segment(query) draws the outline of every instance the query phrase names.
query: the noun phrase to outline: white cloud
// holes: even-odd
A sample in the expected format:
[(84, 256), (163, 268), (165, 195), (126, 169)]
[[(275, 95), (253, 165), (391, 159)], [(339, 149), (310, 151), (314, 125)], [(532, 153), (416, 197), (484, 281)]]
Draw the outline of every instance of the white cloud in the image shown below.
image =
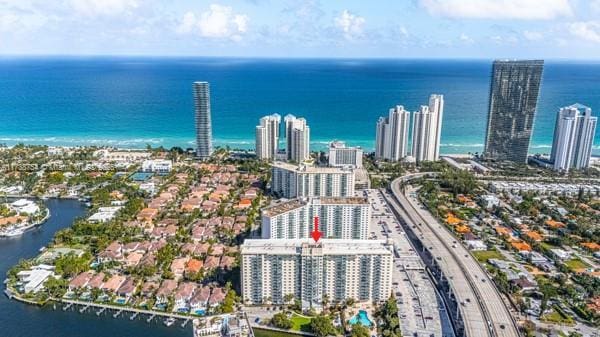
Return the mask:
[(52, 18), (47, 14), (40, 11), (34, 7), (18, 3), (13, 4), (0, 2), (0, 31), (15, 33), (27, 33), (39, 29), (49, 22)]
[(182, 34), (187, 33), (194, 31), (198, 24), (196, 16), (193, 12), (186, 12), (183, 17), (182, 21), (176, 29), (177, 32)]
[(526, 30), (523, 32), (523, 36), (528, 40), (533, 41), (537, 41), (543, 39), (544, 36), (543, 33), (535, 31), (530, 31)]
[(507, 36), (495, 35), (490, 37), (491, 40), (495, 43), (499, 45), (513, 45), (519, 42), (518, 38), (514, 36), (511, 35)]
[(364, 25), (366, 21), (363, 17), (350, 13), (348, 10), (344, 10), (340, 15), (334, 19), (335, 25), (338, 28), (343, 32), (345, 38), (349, 40), (362, 36), (364, 34), (363, 29)]
[(573, 11), (568, 0), (466, 0), (419, 0), (420, 5), (426, 9), (430, 14), (438, 16), (453, 18), (492, 19), (511, 19), (534, 20), (547, 20), (565, 16), (573, 16)]
[(460, 38), (459, 36), (460, 41), (461, 41), (467, 44), (473, 44), (474, 42), (474, 41), (471, 37), (464, 33), (461, 33)]
[(97, 16), (111, 16), (126, 13), (139, 7), (138, 0), (70, 0), (70, 4), (73, 10), (79, 14), (92, 17)]
[(595, 14), (600, 14), (600, 0), (590, 0), (590, 4), (589, 4), (591, 12)]
[(600, 21), (588, 21), (586, 22), (575, 22), (568, 25), (569, 32), (573, 35), (581, 39), (597, 43), (600, 43)]
[(409, 36), (409, 33), (406, 27), (405, 26), (401, 26), (399, 29), (399, 32), (401, 36), (405, 38)]
[(197, 32), (201, 37), (220, 39), (230, 39), (236, 41), (242, 40), (242, 35), (248, 31), (249, 16), (242, 14), (238, 14), (234, 13), (232, 7), (216, 4), (212, 4), (209, 9), (198, 16), (192, 12), (186, 12), (176, 30), (179, 33), (193, 33)]

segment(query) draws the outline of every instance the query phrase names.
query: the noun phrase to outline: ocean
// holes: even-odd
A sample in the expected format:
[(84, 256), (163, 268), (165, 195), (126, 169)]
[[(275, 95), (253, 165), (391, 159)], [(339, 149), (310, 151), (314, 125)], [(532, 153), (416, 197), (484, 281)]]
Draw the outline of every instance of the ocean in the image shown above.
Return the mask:
[[(427, 102), (431, 93), (445, 94), (445, 105), (440, 152), (447, 154), (483, 151), (492, 60), (260, 59), (204, 58), (94, 57), (34, 57), (18, 58), (2, 57), (0, 61), (0, 143), (11, 145), (18, 143), (57, 145), (109, 145), (119, 147), (142, 148), (148, 145), (194, 147), (194, 127), (192, 81), (209, 81), (211, 86), (213, 134), (215, 145), (249, 149), (254, 148), (254, 128), (261, 116), (274, 113), (284, 115), (289, 113), (306, 118), (311, 128), (311, 150), (324, 149), (329, 141), (336, 139), (371, 150), (374, 146), (376, 120), (395, 105), (404, 105), (407, 110), (414, 111)], [(600, 63), (546, 61), (530, 153), (550, 153), (556, 114), (560, 107), (579, 102), (600, 112)], [(597, 128), (594, 153), (600, 154), (600, 128)]]

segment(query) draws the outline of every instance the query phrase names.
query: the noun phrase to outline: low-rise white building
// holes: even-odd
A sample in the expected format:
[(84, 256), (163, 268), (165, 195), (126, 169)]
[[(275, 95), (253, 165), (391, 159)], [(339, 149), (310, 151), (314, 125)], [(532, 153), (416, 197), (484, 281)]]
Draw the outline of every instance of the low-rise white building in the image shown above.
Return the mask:
[(156, 191), (156, 184), (153, 182), (147, 182), (139, 184), (139, 189), (146, 192), (152, 196), (155, 195)]
[(34, 214), (40, 210), (39, 206), (33, 201), (25, 199), (19, 199), (10, 204), (10, 208), (16, 212), (20, 213), (21, 214), (30, 214), (28, 215)]
[(151, 157), (151, 153), (146, 151), (132, 150), (101, 149), (94, 152), (94, 156), (99, 157), (102, 161), (111, 162), (136, 162), (147, 159)]
[(22, 193), (24, 191), (24, 187), (20, 185), (14, 185), (12, 186), (8, 186), (0, 188), (0, 192), (4, 193), (8, 195), (14, 195)]
[(19, 279), (20, 284), (20, 290), (25, 293), (36, 293), (42, 289), (44, 284), (49, 277), (55, 277), (54, 271), (54, 266), (41, 264), (31, 268), (30, 270), (25, 270), (21, 271), (16, 275)]
[(550, 250), (555, 257), (561, 260), (566, 260), (571, 258), (573, 253), (559, 248), (553, 248), (555, 249), (550, 249)]
[(489, 185), (490, 190), (495, 193), (504, 191), (513, 193), (532, 192), (543, 194), (577, 195), (581, 189), (585, 193), (596, 194), (600, 193), (600, 185), (596, 184), (578, 184), (556, 183), (546, 183), (524, 182), (491, 181)]
[(353, 240), (323, 239), (316, 243), (311, 239), (285, 240), (255, 240), (247, 239), (241, 247), (242, 264), (241, 269), (243, 302), (249, 305), (257, 305), (265, 303), (283, 304), (286, 295), (291, 295), (302, 302), (302, 308), (321, 309), (324, 298), (328, 298), (331, 303), (338, 303), (351, 297), (360, 302), (381, 302), (389, 298), (392, 290), (392, 278), (393, 258), (391, 245), (379, 240)]
[(140, 169), (144, 172), (161, 173), (167, 173), (171, 171), (172, 169), (172, 165), (173, 165), (171, 160), (159, 159), (154, 159), (150, 160), (145, 160), (142, 164), (142, 168)]
[(481, 240), (465, 240), (465, 244), (466, 244), (469, 250), (474, 251), (480, 251), (487, 250), (487, 245)]
[(487, 209), (491, 209), (498, 206), (500, 202), (499, 198), (494, 195), (482, 195), (481, 198), (482, 205)]
[(117, 213), (122, 207), (123, 206), (112, 206), (110, 207), (100, 207), (97, 212), (88, 218), (88, 221), (93, 222), (101, 223), (106, 222), (111, 220), (115, 217)]

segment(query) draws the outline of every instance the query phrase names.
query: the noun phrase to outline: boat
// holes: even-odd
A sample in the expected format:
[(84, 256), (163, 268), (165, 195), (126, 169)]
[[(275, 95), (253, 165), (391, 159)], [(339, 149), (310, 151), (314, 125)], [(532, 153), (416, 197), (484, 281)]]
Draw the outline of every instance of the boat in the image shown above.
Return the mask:
[(19, 226), (21, 227), (13, 226), (9, 227), (6, 229), (0, 232), (0, 237), (13, 237), (21, 235), (28, 229), (34, 226), (30, 225), (27, 225), (25, 226)]
[(164, 322), (164, 325), (168, 327), (174, 324), (176, 320), (174, 319), (176, 318), (171, 317), (167, 318)]

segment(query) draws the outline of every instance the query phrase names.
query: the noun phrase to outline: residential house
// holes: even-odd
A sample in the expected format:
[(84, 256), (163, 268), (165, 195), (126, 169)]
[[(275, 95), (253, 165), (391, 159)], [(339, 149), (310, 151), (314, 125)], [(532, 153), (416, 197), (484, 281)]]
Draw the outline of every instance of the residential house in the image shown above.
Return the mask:
[(216, 287), (218, 288), (213, 288), (212, 292), (209, 298), (208, 303), (209, 307), (214, 308), (218, 306), (222, 303), (225, 298), (226, 294), (224, 289), (220, 287)]
[(189, 259), (188, 257), (184, 257), (182, 258), (177, 258), (172, 261), (170, 268), (171, 271), (174, 275), (176, 279), (180, 279), (183, 275), (185, 271), (186, 267), (186, 263), (187, 263)]
[(127, 277), (123, 283), (121, 285), (116, 292), (118, 296), (119, 296), (126, 299), (126, 301), (133, 295), (137, 287), (137, 283), (133, 277)]
[(102, 272), (95, 274), (89, 281), (86, 285), (87, 290), (88, 289), (101, 289), (104, 284), (105, 274)]
[(188, 302), (192, 297), (197, 287), (196, 283), (190, 282), (183, 282), (179, 284), (179, 285), (175, 293), (174, 298), (175, 301), (173, 310), (179, 312), (189, 312), (190, 307)]
[(107, 293), (116, 292), (123, 283), (125, 282), (126, 278), (125, 276), (117, 274), (116, 274), (111, 277), (102, 285), (101, 289)]
[(189, 302), (191, 308), (191, 312), (195, 314), (202, 315), (206, 313), (211, 290), (208, 286), (203, 286), (205, 287), (197, 288), (193, 296)]
[(163, 304), (168, 302), (169, 298), (169, 297), (173, 296), (175, 289), (176, 291), (177, 285), (177, 281), (168, 279), (167, 279), (162, 282), (155, 295), (156, 297), (156, 304), (158, 305)]
[(91, 271), (86, 271), (79, 274), (70, 281), (68, 287), (69, 291), (73, 291), (82, 289), (87, 285), (94, 275)]

